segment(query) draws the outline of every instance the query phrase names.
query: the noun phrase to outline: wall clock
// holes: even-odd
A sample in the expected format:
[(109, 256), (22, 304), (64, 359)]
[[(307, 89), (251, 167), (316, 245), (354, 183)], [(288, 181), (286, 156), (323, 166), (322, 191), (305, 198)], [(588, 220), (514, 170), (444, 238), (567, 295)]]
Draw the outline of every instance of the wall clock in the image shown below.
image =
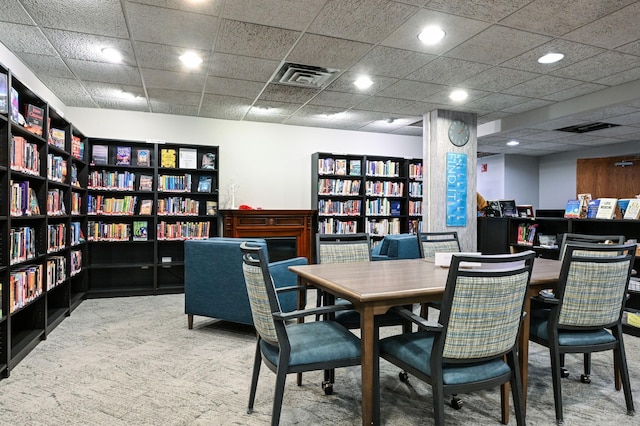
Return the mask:
[(469, 140), (470, 136), (470, 130), (468, 124), (461, 120), (454, 120), (449, 124), (448, 135), (449, 139), (452, 144), (459, 147), (466, 145)]

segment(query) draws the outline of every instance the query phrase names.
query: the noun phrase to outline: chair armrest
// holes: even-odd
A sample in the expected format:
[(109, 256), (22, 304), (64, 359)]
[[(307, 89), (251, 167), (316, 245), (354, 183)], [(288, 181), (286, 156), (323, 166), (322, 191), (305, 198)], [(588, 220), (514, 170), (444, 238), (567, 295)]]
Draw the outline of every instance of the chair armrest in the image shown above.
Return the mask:
[(302, 291), (300, 292), (306, 291), (309, 287), (296, 285), (297, 286), (292, 286), (282, 287), (276, 288), (276, 293), (282, 293), (296, 291)]
[[(287, 269), (289, 266), (300, 265), (305, 265), (308, 263), (306, 258), (302, 257), (298, 257), (296, 258), (288, 259), (269, 263), (268, 267), (275, 287), (276, 289), (286, 287), (293, 287), (297, 286), (297, 275)], [(292, 311), (296, 309), (297, 305), (297, 297), (295, 293), (291, 292), (285, 292), (279, 295), (282, 311)]]
[(353, 305), (349, 303), (348, 304), (344, 304), (325, 306), (287, 312), (275, 312), (272, 314), (274, 319), (283, 321), (310, 316), (320, 315), (340, 311), (349, 310), (353, 309)]
[(415, 324), (419, 327), (427, 331), (436, 332), (442, 332), (443, 329), (441, 324), (435, 323), (430, 323), (420, 316), (415, 314), (409, 310), (405, 308), (401, 307), (395, 307), (390, 310)]

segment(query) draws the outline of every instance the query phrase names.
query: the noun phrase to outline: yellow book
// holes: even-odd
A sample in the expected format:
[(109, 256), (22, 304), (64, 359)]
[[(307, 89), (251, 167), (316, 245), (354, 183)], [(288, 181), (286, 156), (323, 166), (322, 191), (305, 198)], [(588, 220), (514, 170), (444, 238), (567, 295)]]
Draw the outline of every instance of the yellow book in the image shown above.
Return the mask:
[(176, 166), (176, 150), (174, 149), (161, 149), (161, 167), (170, 168), (175, 168)]

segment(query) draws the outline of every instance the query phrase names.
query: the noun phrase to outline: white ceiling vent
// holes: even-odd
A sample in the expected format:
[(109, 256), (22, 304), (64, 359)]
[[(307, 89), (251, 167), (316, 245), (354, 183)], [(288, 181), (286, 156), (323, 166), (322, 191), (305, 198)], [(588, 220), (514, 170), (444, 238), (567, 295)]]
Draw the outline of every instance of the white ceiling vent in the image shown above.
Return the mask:
[(339, 70), (285, 62), (272, 81), (275, 83), (311, 88), (321, 88), (325, 86), (335, 78), (338, 74)]

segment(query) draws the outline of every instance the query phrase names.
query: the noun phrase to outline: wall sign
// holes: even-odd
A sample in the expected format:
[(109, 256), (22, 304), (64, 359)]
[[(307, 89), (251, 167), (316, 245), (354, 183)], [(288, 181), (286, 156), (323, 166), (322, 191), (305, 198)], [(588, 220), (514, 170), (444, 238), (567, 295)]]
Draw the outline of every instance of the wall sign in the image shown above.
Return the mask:
[(446, 226), (466, 226), (467, 208), (467, 155), (463, 153), (458, 153), (448, 152), (446, 158)]

